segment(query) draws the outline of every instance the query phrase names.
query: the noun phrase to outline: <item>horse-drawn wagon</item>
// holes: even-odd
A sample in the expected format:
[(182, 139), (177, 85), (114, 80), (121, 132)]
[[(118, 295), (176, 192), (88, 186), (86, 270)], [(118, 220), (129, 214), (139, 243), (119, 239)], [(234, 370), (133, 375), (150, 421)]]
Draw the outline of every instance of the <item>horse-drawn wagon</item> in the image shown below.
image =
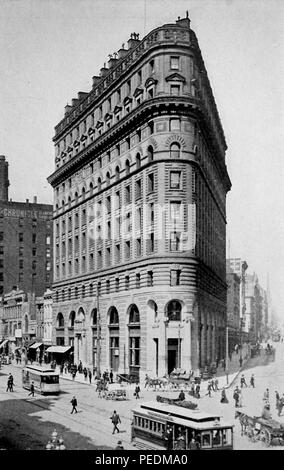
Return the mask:
[(240, 411), (236, 411), (235, 418), (239, 418), (241, 426), (241, 435), (247, 435), (253, 442), (260, 441), (264, 442), (266, 446), (270, 446), (272, 444), (284, 445), (284, 425), (277, 421), (273, 419), (267, 419), (260, 417), (250, 416)]
[(157, 394), (156, 401), (162, 403), (166, 403), (172, 405), (180, 406), (189, 409), (195, 409), (199, 406), (197, 404), (192, 402), (188, 400), (181, 400), (178, 398), (174, 399), (174, 398), (163, 397), (158, 395)]

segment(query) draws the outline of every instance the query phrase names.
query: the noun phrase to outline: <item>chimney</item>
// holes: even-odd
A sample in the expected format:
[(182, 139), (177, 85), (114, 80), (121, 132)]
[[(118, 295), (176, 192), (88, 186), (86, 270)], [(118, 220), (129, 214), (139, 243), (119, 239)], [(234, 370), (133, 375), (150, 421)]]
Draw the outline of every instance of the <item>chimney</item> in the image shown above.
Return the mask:
[(79, 93), (78, 91), (78, 100), (81, 100), (87, 96), (88, 94), (89, 93), (85, 92), (80, 91)]
[(37, 204), (37, 196), (34, 196), (33, 201), (34, 204)]
[(72, 110), (72, 106), (67, 104), (65, 107), (65, 116)]
[(137, 45), (140, 41), (139, 38), (139, 34), (135, 33), (131, 33), (130, 39), (128, 41), (128, 49), (130, 49)]
[(8, 188), (10, 184), (9, 182), (8, 175), (8, 163), (5, 159), (5, 155), (0, 155), (0, 200), (4, 201), (8, 201)]
[(181, 20), (179, 16), (177, 21), (176, 19), (176, 24), (177, 24), (182, 27), (189, 28), (190, 28), (190, 26), (191, 20), (189, 18), (188, 11), (186, 11), (186, 18), (182, 18)]
[(128, 50), (126, 49), (124, 49), (124, 43), (123, 43), (121, 48), (118, 51), (118, 59), (119, 59), (125, 56), (126, 54), (127, 56)]
[(29, 203), (29, 199), (26, 199), (26, 203)]
[(113, 55), (109, 55), (108, 67), (109, 69), (114, 66), (117, 61), (117, 55), (116, 51)]
[(100, 76), (93, 76), (92, 78), (93, 82), (92, 87), (95, 88), (99, 82), (100, 82), (101, 78)]
[(103, 66), (100, 70), (100, 77), (104, 77), (108, 72), (108, 68), (106, 68), (106, 64), (104, 62), (104, 68)]
[(73, 98), (72, 101), (72, 107), (76, 106), (78, 103), (78, 99)]

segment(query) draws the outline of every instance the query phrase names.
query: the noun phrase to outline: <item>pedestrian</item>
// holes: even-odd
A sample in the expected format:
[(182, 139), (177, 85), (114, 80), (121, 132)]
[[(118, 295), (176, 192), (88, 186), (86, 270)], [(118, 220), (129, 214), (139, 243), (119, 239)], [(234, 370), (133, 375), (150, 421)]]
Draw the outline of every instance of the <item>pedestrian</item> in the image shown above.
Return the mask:
[(110, 378), (110, 383), (113, 384), (113, 372), (111, 368), (109, 376)]
[(92, 373), (90, 369), (88, 371), (89, 381), (90, 385), (92, 382)]
[(254, 374), (252, 374), (250, 380), (250, 384), (254, 389), (255, 387), (255, 383)]
[(264, 395), (263, 400), (267, 403), (269, 404), (269, 390), (268, 387), (264, 393)]
[(163, 436), (164, 440), (165, 441), (167, 450), (171, 450), (173, 447), (173, 429), (169, 426), (167, 426), (166, 430)]
[(77, 400), (75, 396), (74, 395), (70, 403), (72, 404), (72, 409), (71, 414), (73, 414), (74, 410), (76, 414), (77, 412), (77, 408), (76, 410), (77, 404)]
[(11, 377), (10, 379), (11, 374), (10, 374), (7, 381), (7, 387), (6, 392), (11, 391)]
[(87, 381), (88, 373), (86, 367), (84, 367), (83, 372), (84, 377), (85, 381)]
[(198, 450), (199, 448), (199, 446), (196, 440), (195, 441), (195, 437), (193, 436), (190, 441), (189, 444), (189, 450)]
[(121, 423), (120, 417), (118, 413), (117, 413), (115, 409), (111, 417), (110, 418), (113, 425), (113, 430), (112, 434), (116, 433), (115, 432), (115, 429), (118, 433), (120, 432), (117, 425), (119, 424), (117, 423)]
[(223, 388), (221, 392), (221, 398), (220, 402), (223, 403), (228, 403), (228, 400), (226, 395), (225, 388)]
[(276, 408), (278, 411), (278, 404), (280, 399), (280, 395), (279, 395), (278, 391), (275, 391), (276, 404)]
[(75, 367), (72, 371), (72, 380), (75, 380), (76, 375), (76, 371)]
[(140, 398), (139, 394), (140, 392), (140, 388), (138, 382), (137, 383), (135, 389), (135, 393), (136, 399), (139, 399)]
[(122, 444), (122, 442), (120, 439), (117, 443), (117, 447), (116, 445), (115, 450), (124, 450), (124, 448)]
[(240, 369), (242, 367), (243, 361), (242, 357), (240, 357), (239, 361)]
[(195, 383), (193, 382), (192, 381), (191, 388), (191, 395), (194, 396), (195, 396), (196, 391), (195, 387)]
[(12, 374), (10, 374), (10, 391), (13, 392), (14, 383), (14, 379)]
[(195, 390), (195, 396), (196, 398), (200, 398), (200, 384), (197, 384)]
[(34, 382), (32, 382), (30, 386), (30, 394), (29, 392), (28, 396), (32, 395), (34, 398)]
[(282, 409), (284, 405), (284, 393), (281, 398), (278, 401), (278, 416), (280, 416), (282, 411)]
[(244, 375), (245, 374), (242, 374), (240, 382), (240, 383), (242, 389), (244, 385), (247, 387), (246, 381)]
[(236, 387), (234, 391), (233, 398), (235, 401), (235, 407), (238, 407), (239, 405), (239, 396), (238, 387)]
[(208, 397), (211, 397), (211, 386), (212, 388), (211, 382), (208, 382), (207, 389), (207, 393), (205, 394), (210, 396)]
[(218, 385), (218, 379), (216, 378), (214, 382), (215, 386), (215, 390), (219, 390)]
[(238, 403), (238, 407), (242, 407), (243, 405), (243, 396), (242, 391), (240, 388), (238, 392), (239, 396)]
[(267, 420), (268, 420), (272, 419), (272, 415), (270, 411), (270, 406), (267, 402), (264, 406), (261, 417)]
[(183, 390), (182, 389), (179, 395), (178, 399), (181, 401), (185, 400), (185, 395)]
[(232, 353), (230, 350), (229, 355), (230, 363), (232, 360)]
[(215, 390), (215, 383), (214, 378), (212, 378), (211, 383), (211, 388), (214, 392)]

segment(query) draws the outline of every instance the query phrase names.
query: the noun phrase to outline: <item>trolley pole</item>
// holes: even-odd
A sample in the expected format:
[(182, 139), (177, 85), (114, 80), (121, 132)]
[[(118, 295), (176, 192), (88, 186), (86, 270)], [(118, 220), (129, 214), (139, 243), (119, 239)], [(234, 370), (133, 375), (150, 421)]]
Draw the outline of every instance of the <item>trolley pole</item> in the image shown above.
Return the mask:
[(229, 359), (228, 355), (229, 357), (228, 344), (228, 336), (229, 328), (230, 327), (226, 326), (226, 380), (227, 386), (229, 382), (228, 378), (229, 368)]
[(98, 378), (100, 378), (101, 368), (101, 322), (100, 315), (99, 296), (99, 287), (97, 284), (97, 374)]

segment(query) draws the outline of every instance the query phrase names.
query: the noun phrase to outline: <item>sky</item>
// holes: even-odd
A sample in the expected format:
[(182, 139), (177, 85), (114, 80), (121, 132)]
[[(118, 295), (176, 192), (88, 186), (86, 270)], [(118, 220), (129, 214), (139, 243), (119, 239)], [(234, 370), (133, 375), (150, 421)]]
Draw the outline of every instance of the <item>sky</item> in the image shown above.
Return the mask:
[(227, 140), (226, 162), (233, 187), (227, 197), (227, 256), (244, 258), (249, 266), (248, 271), (257, 273), (261, 285), (266, 288), (268, 277), (273, 304), (284, 323), (284, 187), (283, 143), (284, 63), (284, 2), (280, 0), (28, 0), (0, 0), (0, 153), (9, 160), (10, 198), (21, 202), (37, 194), (38, 202), (53, 203), (52, 190), (46, 179), (54, 170), (54, 149), (52, 140), (55, 125), (64, 117), (64, 106), (77, 96), (78, 91), (91, 91), (92, 75), (97, 75), (110, 54), (118, 50), (129, 38), (132, 32), (139, 33), (141, 38), (153, 29), (166, 23), (174, 23), (178, 16), (184, 17), (188, 9), (192, 29), (196, 32)]

